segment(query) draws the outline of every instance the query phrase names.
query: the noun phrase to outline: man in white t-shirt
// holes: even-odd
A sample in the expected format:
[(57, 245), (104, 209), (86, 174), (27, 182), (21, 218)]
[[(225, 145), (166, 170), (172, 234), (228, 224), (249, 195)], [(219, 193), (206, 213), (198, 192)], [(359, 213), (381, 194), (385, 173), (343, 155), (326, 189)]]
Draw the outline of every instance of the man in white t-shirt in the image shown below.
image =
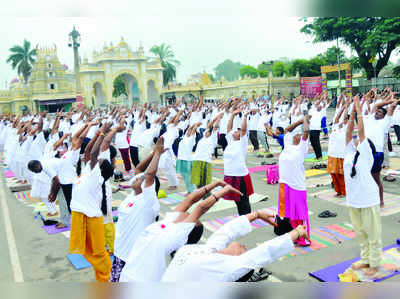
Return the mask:
[(248, 234), (252, 229), (251, 222), (257, 219), (261, 219), (273, 225), (276, 224), (270, 219), (274, 216), (261, 211), (257, 211), (246, 215), (241, 216), (229, 222), (212, 234), (205, 244), (197, 245), (187, 245), (179, 249), (162, 277), (162, 282), (197, 282), (201, 281), (230, 282), (235, 282), (250, 272), (250, 273), (256, 268), (272, 262), (294, 250), (294, 241), (301, 237), (308, 238), (304, 226), (299, 226), (291, 232), (264, 243), (253, 249), (247, 251), (245, 246), (237, 242), (231, 242), (236, 238)]
[[(371, 170), (372, 175), (379, 188), (380, 202), (381, 207), (385, 206), (384, 205), (383, 194), (383, 186), (381, 182), (380, 175), (382, 169), (382, 165), (384, 160), (384, 144), (385, 136), (390, 128), (392, 115), (397, 104), (397, 102), (394, 98), (394, 94), (392, 92), (392, 97), (388, 100), (375, 104), (371, 114), (365, 122), (366, 137), (371, 140), (374, 144), (376, 149), (376, 153), (374, 155), (374, 163)], [(385, 110), (384, 106), (388, 105), (390, 104), (389, 110)]]

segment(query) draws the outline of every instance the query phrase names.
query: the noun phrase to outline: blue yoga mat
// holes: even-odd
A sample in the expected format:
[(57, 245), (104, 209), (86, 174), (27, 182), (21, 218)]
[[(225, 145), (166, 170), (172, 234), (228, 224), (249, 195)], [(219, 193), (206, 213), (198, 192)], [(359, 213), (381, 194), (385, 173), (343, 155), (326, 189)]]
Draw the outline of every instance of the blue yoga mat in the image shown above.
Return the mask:
[[(76, 270), (79, 270), (91, 267), (91, 264), (85, 259), (83, 255), (77, 254), (68, 254), (67, 257)], [(114, 256), (110, 256), (111, 260), (112, 263), (114, 259)]]
[[(315, 157), (315, 153), (310, 153), (309, 155), (308, 153), (305, 159), (317, 158)], [(323, 156), (327, 156), (327, 152), (323, 152), (322, 155)]]
[[(360, 257), (359, 257), (328, 267), (314, 272), (310, 272), (309, 275), (323, 282), (340, 282), (338, 275), (343, 273), (345, 271), (355, 262), (360, 260)], [(400, 274), (400, 272), (394, 272), (394, 273), (383, 278), (374, 280), (374, 282), (378, 282), (399, 274)], [(400, 244), (394, 244), (383, 248), (383, 251), (393, 248), (397, 247), (400, 248)]]

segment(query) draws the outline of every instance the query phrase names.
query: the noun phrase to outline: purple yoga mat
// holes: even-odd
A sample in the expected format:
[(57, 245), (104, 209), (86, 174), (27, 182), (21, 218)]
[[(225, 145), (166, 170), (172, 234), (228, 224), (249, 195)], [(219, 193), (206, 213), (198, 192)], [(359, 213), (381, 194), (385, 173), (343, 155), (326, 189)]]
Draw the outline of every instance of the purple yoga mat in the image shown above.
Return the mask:
[(112, 216), (118, 216), (118, 210), (114, 210), (116, 211), (112, 211)]
[(55, 234), (67, 231), (71, 230), (69, 226), (65, 228), (59, 228), (61, 229), (56, 228), (56, 227), (55, 223), (54, 225), (46, 226), (42, 226), (43, 229), (49, 234)]
[[(309, 275), (323, 282), (340, 282), (338, 275), (341, 274), (347, 269), (355, 262), (361, 259), (359, 257), (328, 267), (315, 272), (310, 272)], [(374, 280), (374, 282), (378, 282), (399, 274), (400, 274), (400, 272), (394, 272), (394, 273), (383, 278)], [(398, 247), (400, 248), (400, 245), (396, 244), (394, 244), (383, 248), (383, 251), (393, 248)]]

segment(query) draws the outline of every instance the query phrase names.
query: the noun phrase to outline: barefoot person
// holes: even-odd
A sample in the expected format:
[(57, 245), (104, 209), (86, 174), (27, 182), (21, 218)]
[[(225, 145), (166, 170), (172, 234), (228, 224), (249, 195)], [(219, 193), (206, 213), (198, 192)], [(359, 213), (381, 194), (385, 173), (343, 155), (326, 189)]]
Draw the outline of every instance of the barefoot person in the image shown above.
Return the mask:
[[(284, 141), (285, 147), (279, 157), (279, 176), (280, 174), (279, 185), (278, 216), (288, 218), (293, 228), (299, 225), (306, 225), (308, 234), (310, 229), (307, 201), (307, 195), (304, 164), (304, 159), (308, 151), (308, 142), (309, 116), (307, 116), (286, 128), (285, 132)], [(297, 126), (303, 123), (304, 127), (304, 134), (297, 134), (293, 132)], [(301, 238), (295, 242), (301, 246), (306, 246), (310, 245), (305, 238)]]
[[(351, 220), (359, 241), (361, 252), (361, 263), (352, 265), (353, 270), (367, 269), (365, 273), (369, 276), (375, 275), (381, 262), (382, 253), (381, 226), (381, 220), (379, 204), (380, 202), (378, 185), (375, 182), (370, 170), (374, 162), (375, 147), (371, 140), (367, 139), (365, 135), (362, 113), (359, 98), (355, 97), (352, 111), (346, 134), (346, 145), (344, 163), (343, 167), (347, 192), (346, 193), (346, 198)], [(353, 140), (352, 136), (356, 114), (358, 123), (358, 140)]]

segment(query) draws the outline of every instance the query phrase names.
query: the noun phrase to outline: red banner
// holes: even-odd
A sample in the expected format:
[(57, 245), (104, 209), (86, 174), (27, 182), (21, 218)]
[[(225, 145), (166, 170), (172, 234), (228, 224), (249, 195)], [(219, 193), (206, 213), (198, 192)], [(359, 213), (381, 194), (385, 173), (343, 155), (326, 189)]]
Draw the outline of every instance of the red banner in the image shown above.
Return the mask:
[(321, 77), (304, 77), (300, 78), (300, 94), (305, 96), (308, 97), (313, 97), (318, 94), (322, 92), (322, 86)]

